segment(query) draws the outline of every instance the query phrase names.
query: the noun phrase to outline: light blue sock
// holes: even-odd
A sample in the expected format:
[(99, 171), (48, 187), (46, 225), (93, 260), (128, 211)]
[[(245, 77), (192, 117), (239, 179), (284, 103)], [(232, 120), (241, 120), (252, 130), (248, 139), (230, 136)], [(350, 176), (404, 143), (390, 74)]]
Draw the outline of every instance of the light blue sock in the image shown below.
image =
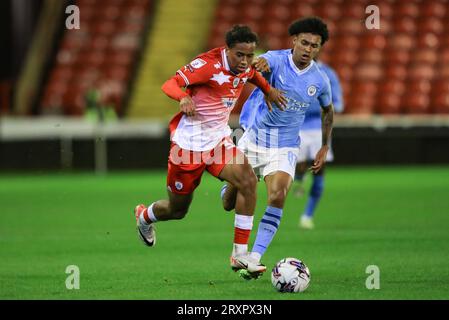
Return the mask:
[(266, 211), (259, 224), (255, 242), (252, 251), (259, 253), (262, 257), (275, 235), (280, 223), (283, 212), (283, 209), (267, 206)]
[(303, 214), (310, 218), (313, 217), (316, 207), (320, 199), (323, 192), (324, 186), (324, 176), (322, 175), (315, 175), (313, 178), (313, 182), (310, 193), (306, 208)]

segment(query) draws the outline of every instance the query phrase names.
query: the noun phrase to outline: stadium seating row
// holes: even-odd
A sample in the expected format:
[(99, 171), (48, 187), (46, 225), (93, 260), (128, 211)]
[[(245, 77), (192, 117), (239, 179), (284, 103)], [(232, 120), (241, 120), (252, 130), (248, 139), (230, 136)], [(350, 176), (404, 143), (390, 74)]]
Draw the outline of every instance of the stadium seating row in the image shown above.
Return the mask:
[(120, 112), (128, 86), (132, 68), (140, 43), (141, 36), (144, 30), (145, 24), (150, 14), (151, 0), (111, 0), (107, 1), (91, 0), (79, 0), (75, 3), (80, 7), (81, 17), (81, 29), (66, 31), (59, 47), (55, 64), (50, 72), (41, 103), (43, 114), (84, 115), (86, 106), (85, 100), (87, 92), (91, 89), (98, 90), (101, 104), (113, 106), (117, 112)]

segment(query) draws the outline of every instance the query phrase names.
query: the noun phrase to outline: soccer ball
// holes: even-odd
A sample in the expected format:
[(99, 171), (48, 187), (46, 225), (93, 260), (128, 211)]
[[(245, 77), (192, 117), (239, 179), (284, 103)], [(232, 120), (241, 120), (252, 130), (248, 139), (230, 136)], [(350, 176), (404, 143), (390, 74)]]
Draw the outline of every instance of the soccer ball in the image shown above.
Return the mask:
[(274, 287), (280, 292), (286, 292), (293, 293), (302, 292), (306, 290), (309, 285), (310, 279), (310, 272), (308, 268), (302, 261), (292, 257), (288, 257), (281, 260), (276, 264), (272, 270), (271, 276), (271, 280)]

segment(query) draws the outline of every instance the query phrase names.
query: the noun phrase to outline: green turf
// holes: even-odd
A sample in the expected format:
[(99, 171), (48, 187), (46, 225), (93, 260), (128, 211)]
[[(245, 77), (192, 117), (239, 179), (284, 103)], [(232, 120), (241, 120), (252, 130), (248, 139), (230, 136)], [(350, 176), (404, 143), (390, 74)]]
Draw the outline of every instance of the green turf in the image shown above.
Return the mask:
[[(135, 232), (135, 223), (132, 212), (135, 204), (165, 198), (165, 172), (117, 173), (103, 178), (88, 174), (59, 175), (0, 175), (0, 299), (449, 299), (449, 168), (336, 168), (328, 169), (324, 198), (317, 211), (315, 230), (306, 232), (297, 228), (298, 217), (306, 201), (289, 196), (281, 226), (263, 261), (271, 268), (278, 259), (291, 256), (303, 259), (312, 271), (311, 286), (303, 294), (279, 294), (272, 288), (269, 273), (256, 281), (243, 281), (229, 269), (228, 261), (233, 237), (233, 215), (225, 213), (220, 206), (219, 198), (220, 182), (206, 174), (196, 193), (188, 216), (184, 220), (157, 223), (158, 244), (151, 249), (142, 245)], [(380, 269), (380, 290), (368, 290), (365, 286), (367, 265), (377, 265)], [(78, 265), (81, 273), (79, 290), (66, 290), (67, 265)], [(266, 195), (264, 185), (260, 183), (255, 228), (264, 208)]]

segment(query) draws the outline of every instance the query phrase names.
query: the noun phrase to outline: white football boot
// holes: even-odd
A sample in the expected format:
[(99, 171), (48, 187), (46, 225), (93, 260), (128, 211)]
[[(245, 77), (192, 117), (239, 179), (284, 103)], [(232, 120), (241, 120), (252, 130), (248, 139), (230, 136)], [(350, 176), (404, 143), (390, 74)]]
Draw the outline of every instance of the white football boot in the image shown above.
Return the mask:
[(305, 215), (302, 215), (299, 224), (300, 228), (306, 229), (309, 230), (313, 229), (314, 227), (313, 219), (312, 218)]
[(137, 230), (137, 232), (140, 238), (145, 245), (151, 247), (155, 245), (156, 241), (156, 235), (155, 231), (154, 224), (152, 223), (148, 225), (143, 224), (140, 220), (140, 216), (147, 208), (142, 204), (135, 206), (134, 212), (136, 220)]
[(252, 257), (248, 253), (243, 255), (231, 256), (230, 259), (231, 269), (236, 272), (238, 271), (240, 276), (246, 280), (255, 279), (260, 278), (266, 270), (266, 266), (261, 263)]

